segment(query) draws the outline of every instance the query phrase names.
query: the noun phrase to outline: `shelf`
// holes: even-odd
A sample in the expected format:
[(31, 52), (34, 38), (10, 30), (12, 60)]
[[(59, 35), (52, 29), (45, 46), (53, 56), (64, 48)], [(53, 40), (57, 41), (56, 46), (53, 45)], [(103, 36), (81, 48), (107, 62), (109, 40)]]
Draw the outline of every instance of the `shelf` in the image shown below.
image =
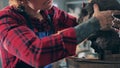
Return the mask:
[(86, 0), (84, 1), (74, 1), (66, 2), (66, 4), (75, 4), (84, 3), (82, 2), (87, 3), (89, 2)]

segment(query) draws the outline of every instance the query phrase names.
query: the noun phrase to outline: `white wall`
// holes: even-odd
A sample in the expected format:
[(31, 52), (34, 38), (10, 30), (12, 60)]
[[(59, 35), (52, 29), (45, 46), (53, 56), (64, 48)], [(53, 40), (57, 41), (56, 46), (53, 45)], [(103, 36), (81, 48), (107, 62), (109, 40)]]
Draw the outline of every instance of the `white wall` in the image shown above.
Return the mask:
[(54, 0), (55, 3), (58, 4), (58, 7), (63, 10), (66, 10), (66, 1), (68, 0)]
[(0, 9), (1, 9), (7, 5), (8, 5), (8, 0), (0, 0)]

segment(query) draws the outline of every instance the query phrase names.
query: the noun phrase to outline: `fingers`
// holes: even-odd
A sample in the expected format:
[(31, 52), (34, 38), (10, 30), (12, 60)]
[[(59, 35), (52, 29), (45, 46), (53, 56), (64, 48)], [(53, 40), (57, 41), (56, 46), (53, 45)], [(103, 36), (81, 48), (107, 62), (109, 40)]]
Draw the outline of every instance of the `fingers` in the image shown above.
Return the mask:
[(116, 16), (120, 16), (120, 11), (118, 10), (113, 10), (112, 13), (113, 16), (118, 15)]
[(115, 18), (112, 22), (112, 27), (118, 29), (120, 28), (120, 19)]
[(96, 13), (100, 12), (99, 8), (97, 4), (95, 4), (93, 5), (94, 13)]

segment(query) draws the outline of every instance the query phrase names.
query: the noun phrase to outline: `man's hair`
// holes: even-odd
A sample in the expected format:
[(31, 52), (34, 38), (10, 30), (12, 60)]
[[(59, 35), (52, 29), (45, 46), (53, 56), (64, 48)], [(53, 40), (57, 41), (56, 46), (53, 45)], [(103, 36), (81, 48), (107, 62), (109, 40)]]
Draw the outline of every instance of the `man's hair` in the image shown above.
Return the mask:
[(120, 39), (118, 33), (111, 29), (109, 30), (101, 30), (97, 32), (92, 34), (93, 35), (88, 36), (90, 37), (87, 39), (92, 41), (92, 43), (91, 47), (94, 48), (97, 53), (101, 55), (100, 58), (103, 59), (104, 55), (109, 54), (120, 54)]
[(100, 9), (100, 11), (109, 10), (120, 10), (120, 5), (118, 1), (116, 0), (91, 0), (91, 2), (86, 5), (85, 9), (87, 10), (88, 14), (89, 16), (90, 14), (90, 18), (94, 12), (93, 7), (94, 4), (98, 4), (98, 5)]
[(21, 2), (24, 2), (28, 0), (9, 0), (9, 5), (17, 6), (15, 7), (21, 6)]

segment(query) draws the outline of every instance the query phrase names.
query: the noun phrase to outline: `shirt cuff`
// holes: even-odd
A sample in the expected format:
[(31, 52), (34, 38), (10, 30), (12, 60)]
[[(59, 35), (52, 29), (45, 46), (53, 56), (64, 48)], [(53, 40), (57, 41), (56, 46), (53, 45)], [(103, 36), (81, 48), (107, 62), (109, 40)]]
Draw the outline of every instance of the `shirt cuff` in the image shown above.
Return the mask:
[(75, 29), (72, 27), (70, 28), (68, 28), (64, 30), (60, 31), (61, 37), (62, 35), (63, 46), (65, 50), (70, 54), (68, 55), (75, 55), (76, 46), (77, 46), (76, 42), (77, 42)]

